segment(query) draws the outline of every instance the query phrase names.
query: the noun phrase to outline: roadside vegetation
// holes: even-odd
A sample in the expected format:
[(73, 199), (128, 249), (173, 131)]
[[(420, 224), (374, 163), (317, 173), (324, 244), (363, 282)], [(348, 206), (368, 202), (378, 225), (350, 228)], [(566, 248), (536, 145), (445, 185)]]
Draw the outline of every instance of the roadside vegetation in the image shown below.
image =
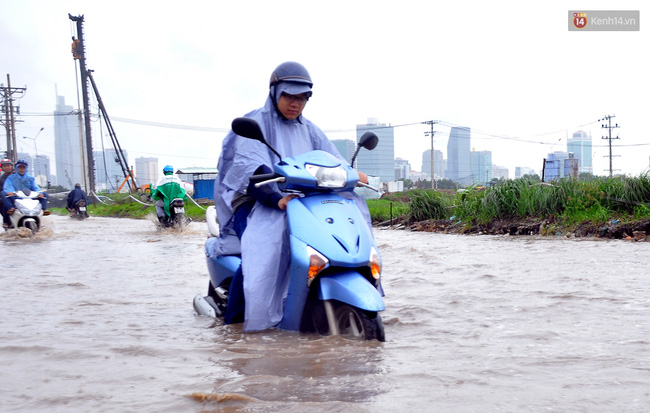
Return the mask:
[[(636, 177), (592, 177), (588, 179), (567, 179), (546, 183), (532, 177), (525, 177), (513, 180), (504, 180), (487, 188), (472, 187), (463, 189), (418, 189), (384, 195), (381, 199), (367, 201), (374, 225), (390, 225), (422, 231), (437, 231), (466, 233), (523, 234), (533, 234), (552, 235), (576, 233), (580, 236), (602, 236), (619, 237), (631, 235), (633, 230), (646, 230), (650, 236), (650, 175), (646, 173)], [(154, 207), (140, 204), (125, 194), (109, 195), (104, 204), (97, 202), (89, 207), (89, 215), (94, 216), (126, 217), (143, 219), (156, 213)], [(204, 221), (205, 210), (188, 201), (186, 205), (186, 215), (196, 221)], [(66, 214), (65, 208), (52, 209), (59, 213)], [(211, 200), (202, 207), (212, 205)]]
[[(149, 205), (144, 205), (134, 200), (127, 194), (120, 194), (100, 195), (103, 203), (89, 196), (88, 212), (90, 216), (130, 218), (137, 219), (146, 219), (152, 216), (156, 216), (155, 208), (151, 200), (142, 201)], [(205, 221), (205, 210), (188, 200), (185, 206), (185, 216), (195, 221)], [(60, 215), (68, 215), (66, 208), (51, 208), (51, 211)], [(204, 209), (211, 204), (201, 205)]]
[(530, 177), (503, 181), (488, 188), (473, 187), (459, 190), (415, 190), (386, 196), (380, 200), (367, 203), (392, 203), (393, 211), (400, 210), (406, 205), (406, 212), (399, 216), (393, 215), (393, 223), (398, 222), (415, 230), (457, 232), (469, 232), (554, 235), (576, 232), (584, 236), (613, 234), (617, 236), (630, 235), (633, 230), (647, 230), (650, 234), (650, 175), (646, 173), (636, 177), (594, 177), (588, 180), (567, 179), (546, 183)]

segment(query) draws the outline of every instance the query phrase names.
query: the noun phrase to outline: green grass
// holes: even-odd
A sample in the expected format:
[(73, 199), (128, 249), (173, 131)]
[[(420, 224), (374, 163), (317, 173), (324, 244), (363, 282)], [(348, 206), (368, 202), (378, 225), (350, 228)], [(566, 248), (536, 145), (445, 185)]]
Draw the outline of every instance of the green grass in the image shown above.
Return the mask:
[(405, 215), (408, 213), (409, 207), (407, 203), (401, 202), (395, 202), (385, 198), (383, 199), (370, 199), (366, 201), (372, 218), (373, 223), (389, 221), (391, 218), (396, 219)]
[[(155, 206), (151, 206), (143, 205), (135, 201), (126, 194), (111, 194), (106, 201), (106, 205), (95, 200), (95, 204), (88, 205), (88, 212), (90, 216), (131, 218), (136, 219), (145, 219), (149, 216), (156, 215)], [(205, 221), (205, 210), (195, 205), (192, 201), (189, 200), (185, 205), (185, 216), (191, 218), (195, 221)], [(51, 208), (52, 212), (62, 215), (68, 215), (66, 208)], [(145, 202), (149, 204), (153, 204), (150, 200)], [(204, 209), (209, 205), (203, 205)]]
[(597, 223), (605, 222), (613, 218), (636, 219), (650, 219), (650, 180), (647, 173), (635, 178), (626, 177), (606, 178), (598, 178), (592, 181), (581, 181), (573, 179), (563, 179), (550, 183), (542, 183), (527, 179), (512, 180), (484, 191), (468, 191), (459, 195), (456, 204), (456, 214), (460, 219), (473, 221), (484, 224), (496, 219), (513, 218), (545, 218), (553, 216), (570, 225), (586, 221)]
[[(395, 218), (395, 211), (404, 211), (402, 217), (410, 222), (432, 219), (448, 219), (454, 215), (454, 219), (473, 224), (487, 224), (496, 220), (513, 219), (525, 220), (529, 218), (546, 219), (552, 218), (565, 227), (572, 227), (585, 222), (600, 224), (613, 220), (629, 221), (650, 219), (650, 176), (646, 173), (636, 177), (602, 177), (589, 181), (584, 181), (573, 179), (563, 179), (549, 183), (545, 183), (526, 178), (506, 181), (502, 184), (485, 189), (469, 188), (459, 192), (447, 191), (417, 190), (393, 194), (374, 202), (392, 202)], [(371, 209), (371, 214), (379, 213), (375, 209)]]

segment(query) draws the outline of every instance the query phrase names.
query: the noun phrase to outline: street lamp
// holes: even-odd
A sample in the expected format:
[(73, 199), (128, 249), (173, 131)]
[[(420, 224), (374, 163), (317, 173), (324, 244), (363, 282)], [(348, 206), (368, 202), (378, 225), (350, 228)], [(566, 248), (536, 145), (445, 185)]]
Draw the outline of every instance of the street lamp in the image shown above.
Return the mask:
[[(34, 142), (35, 152), (35, 163), (38, 167), (38, 170), (34, 170), (36, 176), (40, 176), (40, 165), (38, 162), (38, 154), (36, 140), (37, 138), (44, 129), (44, 127), (41, 127), (37, 134), (36, 134), (34, 138), (23, 136), (23, 139), (29, 139), (33, 141)], [(47, 183), (47, 177), (46, 175), (45, 180)], [(42, 181), (41, 184), (42, 186)]]

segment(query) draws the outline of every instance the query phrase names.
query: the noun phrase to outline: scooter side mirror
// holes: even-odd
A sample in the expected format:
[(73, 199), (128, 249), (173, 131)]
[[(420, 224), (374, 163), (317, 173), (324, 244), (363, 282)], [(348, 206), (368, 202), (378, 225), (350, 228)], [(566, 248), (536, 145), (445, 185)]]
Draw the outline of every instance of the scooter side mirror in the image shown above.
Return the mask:
[(374, 150), (378, 143), (378, 138), (376, 134), (373, 132), (369, 131), (365, 133), (364, 133), (360, 139), (359, 142), (358, 146), (364, 147), (369, 150)]
[(258, 122), (250, 118), (240, 117), (233, 120), (231, 126), (234, 133), (243, 137), (256, 140), (266, 144), (264, 136), (260, 126), (259, 126)]
[(373, 150), (378, 144), (378, 139), (377, 135), (373, 132), (367, 130), (362, 136), (359, 141), (356, 149), (352, 157), (350, 164), (354, 167), (354, 162), (356, 158), (361, 147), (363, 147), (369, 150)]
[(280, 160), (282, 163), (282, 158), (280, 154), (265, 140), (264, 135), (260, 126), (257, 121), (251, 118), (241, 117), (234, 119), (231, 124), (232, 129), (234, 133), (240, 136), (251, 139), (256, 140), (262, 143), (268, 147)]

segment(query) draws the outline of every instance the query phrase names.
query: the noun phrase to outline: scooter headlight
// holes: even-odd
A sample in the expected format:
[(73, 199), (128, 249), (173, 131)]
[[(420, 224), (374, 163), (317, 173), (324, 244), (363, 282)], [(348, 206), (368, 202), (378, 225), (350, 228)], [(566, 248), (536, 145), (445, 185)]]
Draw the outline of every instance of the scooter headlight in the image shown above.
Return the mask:
[(334, 167), (327, 167), (311, 164), (305, 164), (305, 169), (313, 176), (314, 176), (317, 182), (317, 186), (325, 188), (344, 188), (347, 182), (347, 172), (341, 165)]
[(369, 265), (373, 278), (378, 281), (381, 277), (382, 265), (381, 259), (375, 247), (372, 247), (368, 265)]
[(323, 270), (329, 266), (329, 260), (324, 256), (320, 253), (311, 247), (307, 245), (307, 251), (309, 258), (308, 285), (310, 285), (317, 275), (319, 273)]

